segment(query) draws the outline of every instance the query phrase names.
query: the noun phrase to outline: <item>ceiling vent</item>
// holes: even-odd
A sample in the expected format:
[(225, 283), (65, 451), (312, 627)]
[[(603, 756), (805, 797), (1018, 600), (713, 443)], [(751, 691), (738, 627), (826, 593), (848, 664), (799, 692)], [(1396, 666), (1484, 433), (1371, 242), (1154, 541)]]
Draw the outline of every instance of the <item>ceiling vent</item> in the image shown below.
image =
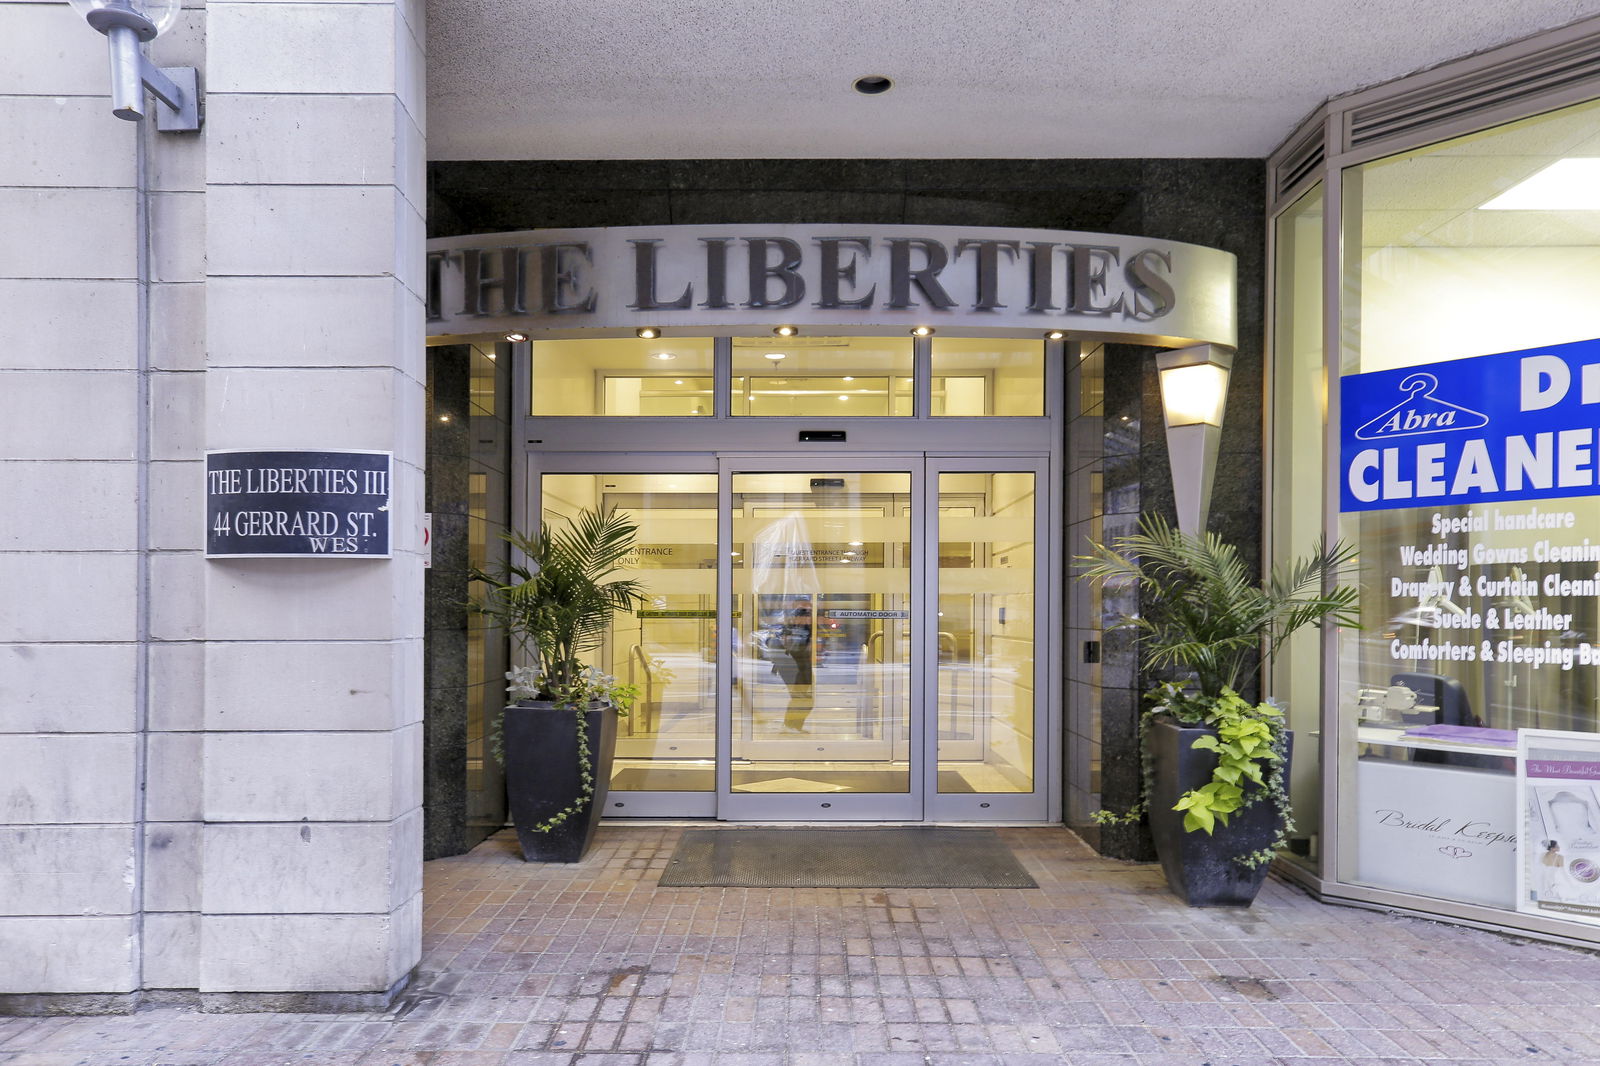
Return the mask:
[(1347, 150), (1401, 137), (1413, 138), (1431, 128), (1447, 126), (1478, 113), (1504, 108), (1528, 109), (1544, 97), (1552, 97), (1552, 107), (1568, 101), (1559, 98), (1563, 92), (1585, 87), (1591, 96), (1600, 84), (1600, 37), (1588, 36), (1555, 48), (1503, 61), (1425, 86), (1408, 93), (1350, 109), (1346, 116)]

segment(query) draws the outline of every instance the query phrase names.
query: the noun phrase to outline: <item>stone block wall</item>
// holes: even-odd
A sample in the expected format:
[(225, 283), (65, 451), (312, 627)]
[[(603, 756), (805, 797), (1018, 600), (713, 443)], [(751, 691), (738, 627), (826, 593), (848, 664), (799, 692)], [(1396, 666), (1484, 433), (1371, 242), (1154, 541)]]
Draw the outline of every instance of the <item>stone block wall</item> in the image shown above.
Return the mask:
[[(212, 2), (185, 7), (176, 26), (149, 47), (156, 64), (196, 66), (205, 92), (201, 133), (164, 134), (110, 115), (105, 42), (62, 1), (0, 5), (0, 192), (0, 301), (0, 628), (0, 1010), (126, 1010), (151, 990), (176, 991), (213, 1007), (302, 1001), (327, 1006), (379, 1003), (415, 965), (420, 945), (421, 566), (417, 556), (423, 468), (421, 261), (423, 178), (421, 3)], [(371, 448), (395, 453), (393, 560), (205, 560), (204, 451), (231, 448)], [(141, 199), (149, 214), (147, 242), (137, 221)]]

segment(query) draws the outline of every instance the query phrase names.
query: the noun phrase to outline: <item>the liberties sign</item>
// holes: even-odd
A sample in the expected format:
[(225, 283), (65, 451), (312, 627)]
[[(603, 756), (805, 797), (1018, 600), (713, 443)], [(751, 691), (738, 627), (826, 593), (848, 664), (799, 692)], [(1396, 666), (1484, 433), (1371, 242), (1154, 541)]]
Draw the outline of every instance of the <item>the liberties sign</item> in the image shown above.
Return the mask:
[(1230, 253), (1178, 242), (1068, 231), (901, 226), (743, 226), (522, 231), (430, 240), (426, 274), (429, 334), (442, 337), (518, 331), (564, 336), (651, 326), (677, 331), (760, 332), (778, 323), (882, 333), (923, 325), (992, 334), (1062, 329), (1080, 335), (1168, 345), (1210, 343), (1233, 347), (1236, 339), (1235, 258)]

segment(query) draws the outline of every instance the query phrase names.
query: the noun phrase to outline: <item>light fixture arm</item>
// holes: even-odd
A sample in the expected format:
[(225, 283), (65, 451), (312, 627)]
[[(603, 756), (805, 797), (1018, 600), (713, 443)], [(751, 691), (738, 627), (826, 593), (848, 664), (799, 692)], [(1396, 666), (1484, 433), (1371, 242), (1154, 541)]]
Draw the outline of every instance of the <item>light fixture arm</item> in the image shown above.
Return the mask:
[(156, 109), (156, 125), (159, 130), (173, 132), (197, 131), (200, 127), (197, 72), (193, 67), (156, 68), (142, 53), (140, 45), (156, 36), (155, 25), (139, 13), (120, 7), (110, 7), (92, 10), (86, 17), (90, 26), (107, 36), (110, 59), (112, 110), (117, 117), (131, 121), (141, 121), (147, 114), (145, 91), (153, 93), (163, 106)]

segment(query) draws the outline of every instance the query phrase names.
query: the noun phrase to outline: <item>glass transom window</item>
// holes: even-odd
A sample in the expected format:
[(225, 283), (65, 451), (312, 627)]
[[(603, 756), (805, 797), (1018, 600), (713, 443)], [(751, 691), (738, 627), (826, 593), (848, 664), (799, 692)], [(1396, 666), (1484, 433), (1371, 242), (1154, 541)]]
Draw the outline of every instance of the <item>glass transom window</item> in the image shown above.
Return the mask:
[(735, 415), (808, 417), (873, 416), (911, 416), (913, 412), (913, 344), (910, 338), (803, 337), (781, 339), (733, 338), (730, 412)]
[(532, 345), (532, 414), (539, 415), (614, 416), (709, 416), (713, 414), (713, 341), (708, 338), (658, 338), (651, 340), (629, 338), (534, 341)]

